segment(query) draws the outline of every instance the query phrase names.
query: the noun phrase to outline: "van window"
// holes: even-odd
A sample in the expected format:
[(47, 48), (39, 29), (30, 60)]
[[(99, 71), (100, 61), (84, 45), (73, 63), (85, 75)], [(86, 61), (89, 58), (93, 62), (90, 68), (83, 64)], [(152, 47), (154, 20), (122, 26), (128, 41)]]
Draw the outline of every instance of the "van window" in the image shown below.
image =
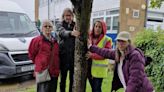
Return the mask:
[(11, 35), (11, 33), (15, 34), (19, 33), (20, 34), (25, 34), (35, 30), (37, 29), (35, 27), (29, 18), (24, 14), (20, 13), (4, 12), (0, 12), (0, 34), (6, 34), (10, 33)]

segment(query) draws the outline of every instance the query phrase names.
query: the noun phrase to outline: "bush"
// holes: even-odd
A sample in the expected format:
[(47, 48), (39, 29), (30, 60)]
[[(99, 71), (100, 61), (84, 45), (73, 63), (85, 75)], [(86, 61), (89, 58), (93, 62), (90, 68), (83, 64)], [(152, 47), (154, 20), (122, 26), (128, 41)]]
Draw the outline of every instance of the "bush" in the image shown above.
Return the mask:
[(134, 42), (135, 46), (141, 49), (145, 54), (146, 55), (151, 56), (153, 60), (150, 65), (149, 64), (146, 68), (146, 71), (151, 81), (152, 81), (155, 88), (156, 92), (164, 92), (164, 30), (162, 30), (158, 28), (158, 31), (156, 32), (152, 31), (154, 30), (148, 29), (138, 33), (134, 40)]

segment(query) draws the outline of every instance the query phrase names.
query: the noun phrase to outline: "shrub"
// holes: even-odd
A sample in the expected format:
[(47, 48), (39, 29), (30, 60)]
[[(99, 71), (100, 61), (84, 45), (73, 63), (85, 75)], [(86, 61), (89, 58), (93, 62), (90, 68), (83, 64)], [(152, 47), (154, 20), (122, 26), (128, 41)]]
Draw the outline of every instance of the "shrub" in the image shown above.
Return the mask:
[(151, 29), (147, 29), (143, 31), (138, 33), (134, 40), (134, 42), (135, 46), (141, 49), (145, 54), (146, 55), (147, 55), (151, 56), (153, 60), (150, 65), (149, 64), (146, 68), (146, 71), (151, 81), (152, 81), (155, 88), (156, 92), (164, 92), (164, 30), (158, 28), (158, 31), (156, 32)]

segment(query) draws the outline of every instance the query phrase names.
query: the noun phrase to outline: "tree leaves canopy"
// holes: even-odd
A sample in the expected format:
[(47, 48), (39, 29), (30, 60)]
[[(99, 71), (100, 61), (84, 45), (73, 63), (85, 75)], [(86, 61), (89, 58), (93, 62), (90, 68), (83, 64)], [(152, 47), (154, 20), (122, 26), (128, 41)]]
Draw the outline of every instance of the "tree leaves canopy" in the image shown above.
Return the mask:
[(150, 3), (150, 7), (155, 8), (160, 8), (164, 0), (151, 0)]

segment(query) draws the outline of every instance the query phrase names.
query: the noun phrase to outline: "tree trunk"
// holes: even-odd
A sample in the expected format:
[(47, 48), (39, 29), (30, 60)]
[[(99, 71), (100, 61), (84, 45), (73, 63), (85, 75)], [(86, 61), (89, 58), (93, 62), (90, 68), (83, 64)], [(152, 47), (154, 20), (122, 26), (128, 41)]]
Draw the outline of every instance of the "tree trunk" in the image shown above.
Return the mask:
[(73, 88), (73, 92), (85, 92), (86, 87), (87, 71), (87, 66), (88, 68), (87, 62), (85, 56), (85, 55), (87, 51), (87, 41), (90, 21), (90, 17), (92, 8), (92, 4), (93, 0), (71, 0), (72, 4), (73, 4), (76, 17), (76, 23), (77, 31), (80, 31), (80, 35), (81, 34), (79, 38), (76, 38), (75, 43), (75, 55), (74, 72), (74, 79)]

